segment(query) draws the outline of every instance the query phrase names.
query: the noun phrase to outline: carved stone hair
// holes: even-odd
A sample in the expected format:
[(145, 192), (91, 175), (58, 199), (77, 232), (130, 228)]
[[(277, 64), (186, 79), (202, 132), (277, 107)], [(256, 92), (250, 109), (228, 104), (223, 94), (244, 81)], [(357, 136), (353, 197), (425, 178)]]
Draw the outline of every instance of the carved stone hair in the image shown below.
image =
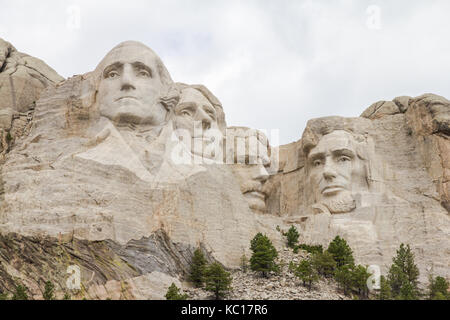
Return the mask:
[(216, 111), (217, 116), (217, 120), (218, 126), (221, 132), (225, 133), (226, 127), (225, 115), (223, 111), (223, 108), (219, 100), (213, 95), (209, 89), (202, 85), (189, 85), (182, 83), (173, 83), (170, 87), (169, 85), (167, 92), (161, 97), (160, 101), (165, 107), (169, 112), (174, 110), (174, 109), (180, 100), (181, 94), (182, 91), (188, 88), (194, 89), (198, 91), (212, 104)]

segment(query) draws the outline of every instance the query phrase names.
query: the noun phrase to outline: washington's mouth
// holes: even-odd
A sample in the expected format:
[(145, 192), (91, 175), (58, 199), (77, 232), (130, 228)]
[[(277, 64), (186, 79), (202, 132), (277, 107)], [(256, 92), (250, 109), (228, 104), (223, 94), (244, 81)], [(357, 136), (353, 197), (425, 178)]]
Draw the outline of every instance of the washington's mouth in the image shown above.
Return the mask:
[(342, 186), (338, 185), (330, 185), (332, 186), (327, 186), (322, 189), (322, 194), (328, 195), (330, 194), (334, 194), (338, 192), (343, 190), (344, 188)]
[(115, 100), (115, 101), (119, 101), (123, 99), (131, 99), (138, 100), (136, 97), (132, 96), (125, 96), (121, 97)]

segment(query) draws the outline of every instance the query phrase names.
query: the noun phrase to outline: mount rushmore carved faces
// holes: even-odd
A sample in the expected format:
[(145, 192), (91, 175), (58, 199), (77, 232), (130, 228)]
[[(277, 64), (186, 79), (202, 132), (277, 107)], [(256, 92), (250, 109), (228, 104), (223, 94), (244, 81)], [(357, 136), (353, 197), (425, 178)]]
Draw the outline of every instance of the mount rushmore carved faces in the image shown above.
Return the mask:
[(161, 93), (165, 86), (172, 83), (170, 76), (159, 57), (149, 48), (138, 42), (128, 41), (120, 44), (111, 50), (102, 61), (96, 69), (99, 79), (97, 95), (97, 99), (100, 115), (104, 116), (117, 123), (127, 123), (151, 125), (158, 125), (162, 123), (166, 120), (167, 111), (161, 103), (158, 103)]
[(352, 194), (356, 191), (364, 191), (368, 189), (367, 178), (367, 170), (364, 159), (358, 151), (357, 143), (352, 134), (343, 130), (336, 130), (325, 135), (321, 138), (316, 146), (309, 150), (307, 157), (307, 168), (309, 185), (312, 190), (316, 204), (325, 205), (331, 213), (345, 213), (355, 209), (355, 201)]

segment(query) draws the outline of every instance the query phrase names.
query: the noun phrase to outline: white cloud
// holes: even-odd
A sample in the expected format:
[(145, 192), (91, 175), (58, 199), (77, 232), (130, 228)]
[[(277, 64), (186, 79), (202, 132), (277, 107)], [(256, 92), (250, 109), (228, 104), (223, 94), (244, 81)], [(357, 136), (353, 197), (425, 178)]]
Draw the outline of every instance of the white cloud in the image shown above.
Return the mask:
[[(328, 115), (357, 116), (373, 102), (402, 95), (419, 95), (428, 91), (450, 97), (449, 77), (450, 73), (450, 21), (447, 16), (450, 11), (450, 2), (443, 0), (417, 1), (357, 0), (321, 1), (160, 1), (99, 1), (77, 0), (64, 2), (58, 1), (18, 1), (2, 3), (0, 14), (0, 36), (14, 44), (18, 50), (41, 58), (65, 77), (90, 71), (113, 46), (124, 40), (139, 40), (154, 49), (162, 58), (175, 80), (190, 83), (202, 83), (209, 87), (223, 103), (229, 125), (245, 125), (264, 129), (280, 128), (280, 143), (287, 143), (299, 138), (308, 119)], [(381, 28), (377, 30), (367, 28), (367, 8), (370, 4), (380, 7)], [(68, 28), (69, 6), (78, 6), (80, 10), (80, 28)]]

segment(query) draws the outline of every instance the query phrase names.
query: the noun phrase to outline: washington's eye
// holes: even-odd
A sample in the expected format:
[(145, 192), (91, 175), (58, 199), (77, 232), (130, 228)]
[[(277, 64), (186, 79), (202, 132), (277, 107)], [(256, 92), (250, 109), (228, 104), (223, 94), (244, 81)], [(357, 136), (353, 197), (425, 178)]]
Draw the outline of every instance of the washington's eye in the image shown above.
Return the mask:
[(151, 77), (150, 73), (146, 70), (144, 69), (142, 69), (138, 71), (138, 75), (142, 77)]
[(108, 72), (106, 77), (109, 78), (114, 78), (119, 76), (119, 73), (118, 72), (113, 70), (113, 71)]

